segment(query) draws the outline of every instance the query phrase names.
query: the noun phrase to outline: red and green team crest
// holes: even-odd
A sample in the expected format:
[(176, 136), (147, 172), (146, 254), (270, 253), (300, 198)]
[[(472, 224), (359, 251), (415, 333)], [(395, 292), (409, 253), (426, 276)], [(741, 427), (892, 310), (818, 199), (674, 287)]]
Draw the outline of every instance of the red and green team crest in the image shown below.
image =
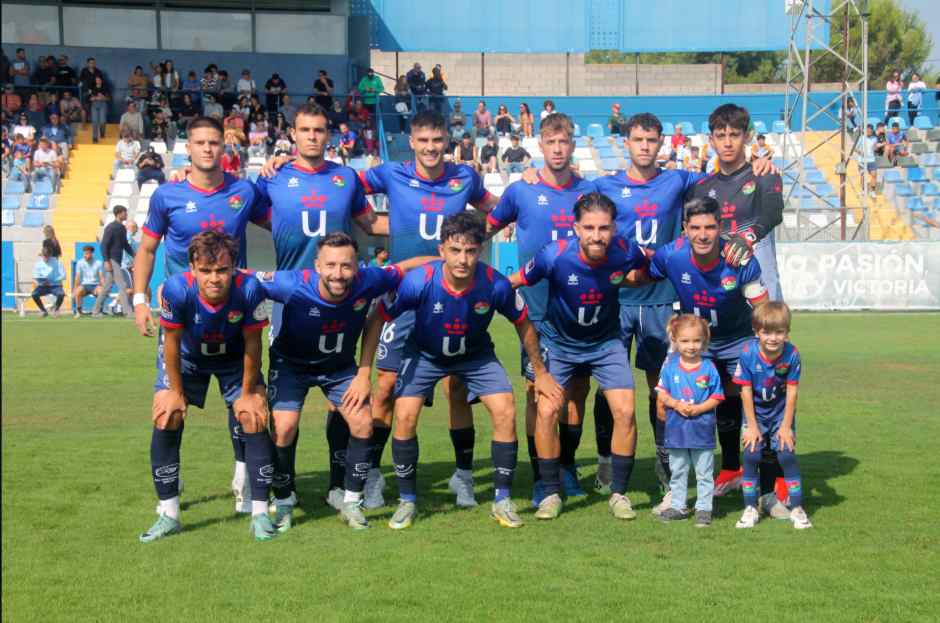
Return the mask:
[(243, 313), (237, 310), (233, 310), (228, 313), (227, 318), (228, 322), (233, 324), (237, 323), (241, 321), (243, 317)]
[(737, 286), (737, 281), (736, 276), (731, 275), (721, 278), (721, 285), (724, 290), (729, 291), (734, 290)]
[(230, 197), (228, 201), (230, 208), (237, 211), (241, 209), (245, 205), (240, 195), (235, 195)]
[(346, 186), (345, 180), (339, 175), (334, 175), (331, 179), (332, 183), (337, 187), (342, 188)]
[(460, 180), (456, 179), (451, 179), (448, 183), (449, 188), (455, 192), (459, 192), (463, 188), (463, 184)]
[(622, 271), (616, 271), (609, 276), (609, 280), (611, 284), (618, 285), (623, 281), (625, 276)]
[(756, 188), (756, 184), (752, 179), (742, 186), (741, 191), (746, 195), (752, 194)]
[(781, 376), (785, 376), (788, 374), (790, 367), (788, 363), (780, 363), (775, 366), (775, 371), (776, 375)]
[(360, 298), (355, 301), (353, 305), (353, 310), (357, 312), (362, 310), (366, 306), (367, 302), (365, 298)]
[(709, 379), (708, 375), (701, 375), (696, 377), (695, 382), (696, 386), (701, 389), (707, 388), (709, 383)]
[(474, 305), (474, 309), (475, 313), (482, 315), (487, 313), (490, 309), (490, 304), (484, 301), (479, 301)]

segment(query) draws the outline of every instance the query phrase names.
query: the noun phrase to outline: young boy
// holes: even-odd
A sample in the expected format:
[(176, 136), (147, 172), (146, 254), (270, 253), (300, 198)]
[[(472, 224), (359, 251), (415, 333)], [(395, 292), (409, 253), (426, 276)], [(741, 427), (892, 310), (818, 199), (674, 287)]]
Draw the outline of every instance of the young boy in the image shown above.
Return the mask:
[(741, 398), (747, 426), (742, 437), (744, 449), (744, 471), (742, 485), (745, 509), (741, 518), (736, 524), (736, 528), (752, 528), (759, 521), (758, 502), (758, 468), (765, 445), (775, 451), (783, 471), (791, 508), (789, 517), (795, 529), (806, 529), (812, 526), (802, 506), (801, 476), (795, 454), (795, 420), (798, 386), (801, 370), (799, 351), (788, 341), (791, 318), (789, 307), (784, 302), (769, 302), (754, 309), (752, 323), (756, 336), (744, 346), (733, 380), (741, 389)]

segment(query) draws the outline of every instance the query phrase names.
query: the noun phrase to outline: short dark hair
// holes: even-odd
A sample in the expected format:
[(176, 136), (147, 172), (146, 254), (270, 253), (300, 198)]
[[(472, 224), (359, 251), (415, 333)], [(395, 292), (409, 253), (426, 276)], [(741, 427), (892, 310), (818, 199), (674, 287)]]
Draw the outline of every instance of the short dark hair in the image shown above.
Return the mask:
[(93, 61), (97, 60), (94, 58), (96, 57), (88, 57), (86, 60), (86, 62)]
[(386, 248), (382, 246), (379, 246), (375, 248), (374, 252), (374, 256), (377, 256), (382, 253), (386, 251)]
[(438, 112), (434, 110), (423, 110), (415, 115), (411, 122), (412, 129), (419, 128), (423, 129), (442, 130), (446, 130), (446, 125), (444, 117)]
[(898, 122), (894, 122), (891, 127), (893, 128), (891, 129), (896, 129), (894, 128), (900, 129), (900, 126)]
[(16, 53), (23, 52), (25, 53), (25, 49), (21, 47), (20, 47), (15, 50)]
[(749, 131), (750, 123), (750, 116), (748, 110), (733, 103), (729, 103), (717, 107), (710, 115), (708, 121), (709, 132), (728, 127), (745, 132)]
[(206, 127), (214, 129), (224, 136), (224, 129), (221, 121), (213, 117), (201, 116), (196, 116), (187, 126), (187, 135), (191, 135), (193, 130)]
[(581, 216), (589, 212), (605, 212), (610, 215), (612, 220), (616, 218), (616, 207), (612, 200), (602, 193), (596, 192), (592, 192), (580, 197), (576, 202), (574, 208), (574, 214), (576, 221), (580, 221)]
[(188, 258), (190, 264), (194, 264), (197, 259), (213, 263), (218, 262), (224, 254), (228, 254), (233, 264), (237, 262), (239, 251), (239, 243), (237, 239), (226, 233), (213, 230), (208, 230), (199, 233), (192, 238), (188, 248)]
[[(568, 135), (569, 140), (574, 134), (574, 125), (570, 117), (563, 113), (554, 112), (547, 115), (541, 122), (539, 130), (540, 136), (547, 134), (559, 132), (563, 132)], [(514, 134), (513, 137), (518, 139), (518, 135)]]
[(463, 238), (474, 244), (481, 245), (485, 238), (485, 227), (482, 220), (477, 213), (467, 210), (449, 216), (444, 219), (441, 229), (441, 241), (442, 243), (453, 238)]
[(766, 136), (763, 134), (758, 134), (756, 138), (758, 141), (762, 140), (766, 140)]
[(127, 207), (126, 207), (122, 205), (117, 205), (113, 208), (112, 212), (115, 217), (122, 213), (123, 212), (127, 212)]
[(94, 252), (95, 248), (94, 246), (90, 245), (87, 245), (83, 246), (83, 251), (90, 251)]
[(630, 117), (624, 127), (624, 133), (628, 138), (631, 132), (634, 127), (638, 127), (644, 130), (655, 130), (661, 137), (663, 133), (663, 127), (661, 121), (652, 113), (645, 112), (636, 114)]
[(315, 117), (319, 116), (327, 120), (329, 119), (327, 111), (321, 106), (315, 103), (305, 103), (297, 108), (295, 115), (295, 118), (302, 115)]
[(691, 217), (698, 215), (711, 215), (715, 217), (716, 221), (720, 223), (721, 219), (721, 210), (720, 205), (715, 198), (707, 197), (695, 198), (690, 200), (685, 203), (683, 212), (684, 218), (684, 222), (688, 222)]
[(319, 240), (316, 248), (321, 249), (324, 247), (345, 247), (349, 246), (353, 247), (354, 251), (358, 253), (358, 243), (349, 235), (344, 232), (336, 231), (328, 234)]

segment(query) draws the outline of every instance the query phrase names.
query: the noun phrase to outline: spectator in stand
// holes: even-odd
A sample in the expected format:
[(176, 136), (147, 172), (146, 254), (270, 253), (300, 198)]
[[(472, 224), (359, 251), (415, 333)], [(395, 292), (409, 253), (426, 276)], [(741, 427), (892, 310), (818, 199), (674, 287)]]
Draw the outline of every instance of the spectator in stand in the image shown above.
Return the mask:
[(427, 80), (420, 64), (416, 62), (411, 70), (407, 71), (406, 78), (411, 93), (415, 99), (415, 112), (419, 112), (427, 107)]
[[(397, 114), (399, 126), (399, 132), (404, 135), (408, 130), (410, 110), (411, 94), (409, 85), (405, 76), (401, 75), (397, 80), (394, 88), (395, 100), (395, 110)], [(390, 132), (390, 127), (385, 129)]]
[(513, 134), (511, 137), (511, 146), (505, 150), (502, 156), (502, 160), (508, 173), (522, 173), (529, 163), (531, 159), (530, 155), (524, 148), (520, 146), (520, 140), (518, 135)]
[(702, 171), (702, 160), (700, 154), (700, 149), (696, 146), (691, 146), (691, 155), (689, 161), (688, 170), (693, 172), (698, 173)]
[(191, 121), (200, 115), (199, 109), (195, 104), (190, 93), (183, 93), (181, 105), (178, 114), (179, 123), (181, 128), (186, 128)]
[(31, 176), (34, 188), (37, 181), (48, 180), (52, 184), (53, 192), (57, 192), (58, 184), (61, 172), (59, 162), (59, 158), (57, 153), (48, 139), (44, 138), (39, 140), (39, 145), (33, 155), (33, 164)]
[(201, 108), (202, 103), (201, 82), (197, 77), (195, 71), (189, 71), (186, 78), (182, 84), (182, 90), (184, 94), (188, 93), (191, 97), (192, 101), (196, 106)]
[(453, 104), (453, 109), (448, 120), (451, 136), (454, 141), (460, 140), (466, 132), (466, 115), (463, 113), (461, 100), (458, 97)]
[(60, 116), (56, 113), (51, 113), (49, 123), (42, 130), (42, 137), (49, 140), (63, 156), (67, 160), (68, 158), (71, 139), (71, 133), (69, 127), (61, 123)]
[(278, 73), (273, 73), (265, 84), (266, 102), (266, 108), (268, 112), (272, 113), (276, 112), (280, 100), (281, 94), (287, 90), (287, 85), (281, 78)]
[(205, 95), (210, 95), (217, 96), (219, 91), (218, 78), (211, 65), (204, 70), (203, 76), (200, 82), (200, 89), (203, 94), (203, 100), (207, 99)]
[(44, 225), (42, 228), (43, 238), (43, 242), (49, 244), (52, 257), (57, 258), (61, 258), (62, 254), (61, 246), (57, 238), (54, 228), (50, 225)]
[(273, 125), (269, 129), (269, 137), (276, 137), (282, 134), (286, 135), (289, 131), (290, 125), (286, 117), (282, 112), (278, 112), (275, 117)]
[(342, 165), (343, 161), (337, 152), (337, 147), (331, 144), (327, 147), (325, 160)]
[(436, 66), (432, 70), (431, 78), (427, 82), (426, 86), (430, 99), (430, 104), (434, 110), (443, 115), (446, 101), (445, 92), (448, 87), (442, 75), (440, 66)]
[(480, 164), (480, 170), (484, 173), (499, 173), (498, 160), (498, 141), (495, 135), (488, 136), (487, 142), (480, 150), (479, 160)]
[(21, 181), (28, 189), (31, 177), (31, 150), (27, 148), (26, 150), (16, 150), (18, 145), (26, 146), (24, 136), (16, 134), (15, 136), (10, 167), (9, 179), (15, 181)]
[(879, 122), (876, 128), (875, 137), (876, 138), (874, 150), (876, 156), (884, 156), (887, 145), (887, 136), (886, 127), (883, 122)]
[[(233, 106), (223, 121), (223, 127), (226, 129), (236, 129), (244, 131), (245, 121), (237, 106)], [(193, 119), (187, 119), (186, 124)], [(182, 114), (181, 119), (182, 121)]]
[(25, 136), (14, 131), (14, 140), (11, 149), (13, 154), (21, 153), (30, 159), (33, 149), (32, 145), (26, 140)]
[(37, 93), (31, 93), (28, 99), (25, 112), (30, 124), (35, 128), (40, 128), (45, 125), (46, 117), (46, 113), (45, 108)]
[(74, 318), (80, 318), (82, 314), (82, 304), (85, 297), (91, 295), (98, 297), (101, 293), (100, 285), (103, 280), (103, 263), (94, 257), (94, 247), (86, 244), (83, 248), (83, 256), (75, 262), (74, 281), (72, 292)]
[(226, 70), (220, 70), (217, 75), (218, 77), (217, 85), (218, 89), (218, 100), (223, 106), (223, 108), (229, 108), (235, 100), (234, 86), (232, 83)]
[(315, 96), (314, 101), (325, 110), (329, 111), (332, 107), (334, 87), (334, 82), (328, 75), (326, 70), (320, 69), (318, 73), (318, 77), (314, 84), (314, 90)]
[(10, 138), (8, 128), (4, 124), (0, 130), (2, 133), (2, 161), (2, 173), (3, 177), (8, 177), (10, 169), (10, 164), (12, 160), (12, 148), (13, 144)]
[(922, 104), (923, 94), (926, 89), (926, 84), (916, 72), (912, 74), (911, 79), (908, 85), (908, 98), (907, 96), (908, 107), (909, 125), (913, 126), (914, 120), (918, 115)]
[(139, 111), (136, 102), (132, 101), (127, 104), (127, 111), (121, 116), (119, 124), (119, 131), (123, 134), (124, 130), (130, 130), (136, 138), (144, 135), (144, 121), (143, 117)]
[(35, 70), (31, 78), (32, 85), (49, 85), (54, 83), (55, 74), (54, 57), (40, 56)]
[[(93, 142), (97, 143), (99, 138), (105, 138), (105, 129), (109, 104), (111, 97), (110, 91), (104, 83), (103, 78), (100, 73), (94, 77), (94, 83), (87, 91), (90, 104)], [(90, 64), (95, 59), (90, 59)]]
[(281, 97), (280, 107), (278, 112), (282, 115), (288, 125), (293, 125), (297, 109), (297, 107), (292, 104), (290, 96), (285, 92)]
[(349, 123), (349, 114), (343, 109), (342, 102), (334, 98), (333, 107), (328, 113), (328, 118), (330, 129), (334, 131), (338, 131), (341, 124)]
[[(72, 96), (70, 90), (63, 93), (62, 97), (59, 101), (59, 110), (62, 120), (71, 126), (84, 121), (84, 111), (78, 99)], [(72, 129), (72, 136), (76, 135), (73, 127)]]
[(532, 137), (534, 132), (534, 117), (527, 103), (521, 103), (519, 109), (519, 121), (520, 131), (524, 137)]
[(224, 118), (224, 108), (217, 100), (218, 94), (204, 93), (204, 99), (203, 112), (204, 116), (217, 118), (220, 121)]
[(852, 97), (846, 97), (845, 110), (843, 110), (840, 106), (838, 115), (841, 122), (844, 113), (846, 117), (846, 128), (853, 134), (857, 131), (860, 123), (860, 112)]
[(891, 132), (887, 134), (887, 144), (885, 148), (885, 157), (891, 161), (893, 166), (897, 166), (897, 162), (898, 158), (908, 156), (910, 151), (910, 143), (905, 132), (901, 131), (899, 123), (894, 122), (891, 127)]
[(498, 107), (497, 114), (494, 121), (496, 132), (501, 135), (505, 136), (514, 133), (514, 125), (516, 125), (515, 119), (511, 115), (505, 105), (499, 105)]
[(242, 172), (241, 151), (241, 146), (235, 132), (227, 131), (224, 135), (224, 142), (225, 146), (221, 161), (223, 171), (235, 176), (240, 177)]
[(148, 182), (155, 181), (159, 184), (163, 184), (166, 180), (163, 170), (164, 166), (164, 162), (161, 156), (152, 149), (148, 149), (147, 151), (143, 152), (136, 162), (138, 171), (137, 180), (139, 187)]
[(774, 154), (773, 148), (766, 143), (766, 136), (763, 134), (757, 134), (756, 143), (752, 146), (751, 153), (751, 160), (752, 162), (759, 159), (772, 159)]
[(169, 123), (164, 114), (163, 109), (156, 109), (150, 124), (149, 140), (153, 142), (163, 142), (169, 146)]
[(130, 286), (121, 269), (124, 253), (134, 256), (134, 250), (128, 242), (127, 231), (125, 224), (128, 215), (127, 208), (123, 206), (115, 206), (113, 210), (114, 220), (105, 227), (100, 242), (100, 248), (103, 261), (103, 272), (102, 291), (96, 300), (92, 313), (92, 317), (100, 317), (102, 306), (114, 282), (117, 286), (120, 303), (124, 314), (130, 313), (132, 307), (127, 293)]
[(368, 110), (360, 100), (356, 100), (351, 109), (349, 119), (349, 125), (358, 132), (360, 132), (372, 123), (372, 118)]
[(239, 97), (238, 103), (233, 106), (232, 110), (241, 117), (243, 121), (247, 121), (250, 117), (251, 109), (249, 97), (243, 95)]
[(682, 128), (680, 124), (676, 124), (675, 128), (674, 133), (671, 138), (671, 147), (673, 155), (680, 145), (684, 145), (686, 137), (683, 133)]
[(25, 48), (16, 48), (14, 60), (10, 63), (10, 78), (15, 86), (20, 87), (25, 87), (29, 85), (30, 81), (31, 67), (26, 55)]
[(256, 157), (264, 158), (267, 154), (267, 142), (269, 136), (267, 118), (263, 112), (256, 112), (249, 127), (249, 145), (248, 154), (249, 158)]
[(339, 143), (339, 153), (345, 163), (356, 155), (358, 134), (345, 123), (342, 123), (339, 128), (340, 132)]
[(249, 97), (256, 94), (256, 84), (249, 69), (243, 69), (240, 77), (237, 83), (236, 88), (239, 98), (243, 97)]
[(549, 115), (557, 111), (554, 102), (551, 100), (545, 100), (543, 103), (543, 109), (540, 113), (540, 123)]
[(469, 166), (479, 172), (480, 166), (477, 161), (477, 152), (475, 144), (470, 134), (466, 132), (461, 137), (460, 142), (455, 146), (453, 157), (453, 161), (458, 164), (464, 164)]
[[(129, 297), (133, 298), (133, 269), (134, 257), (140, 245), (140, 239), (139, 228), (137, 224), (134, 220), (128, 220), (127, 225), (127, 240), (134, 254), (123, 253), (121, 269), (127, 281), (131, 286), (127, 292)], [(148, 285), (147, 292), (148, 300), (150, 297), (150, 289)]]
[(484, 101), (480, 100), (476, 109), (473, 114), (473, 130), (474, 138), (479, 137), (488, 137), (493, 131), (493, 122), (491, 113), (487, 109)]
[[(98, 67), (94, 57), (90, 57), (86, 59), (86, 64), (79, 73), (79, 83), (83, 93), (88, 93), (96, 86), (96, 80), (100, 78), (104, 84), (104, 75)], [(86, 99), (86, 102), (90, 101)]]
[[(173, 60), (167, 59), (155, 66), (151, 63), (151, 69), (155, 76), (158, 72), (157, 67), (160, 67), (161, 83), (159, 86), (155, 82), (154, 86), (158, 86), (163, 92), (173, 93), (181, 90), (181, 82), (179, 73), (175, 70)], [(193, 77), (195, 78), (195, 72), (190, 72)]]
[(4, 93), (2, 97), (2, 109), (5, 114), (12, 117), (22, 108), (22, 98), (15, 92), (13, 84), (6, 84), (4, 88)]
[(888, 123), (891, 118), (898, 116), (902, 103), (902, 97), (901, 92), (903, 89), (903, 83), (901, 79), (900, 71), (894, 71), (891, 78), (886, 82), (886, 110), (885, 123)]
[(365, 126), (362, 130), (361, 135), (364, 151), (369, 156), (374, 157), (378, 157), (378, 142), (374, 128), (371, 124)]
[(868, 175), (868, 182), (869, 194), (871, 198), (876, 198), (877, 176), (876, 153), (875, 151), (878, 140), (872, 125), (867, 124), (865, 134), (861, 142), (862, 153), (859, 162), (859, 173), (861, 177)]
[(388, 264), (389, 260), (389, 252), (385, 247), (379, 246), (374, 250), (374, 256), (369, 265), (382, 268)]
[(362, 102), (371, 115), (374, 116), (376, 112), (379, 95), (383, 92), (384, 86), (381, 78), (375, 74), (374, 69), (370, 67), (367, 72), (358, 83), (357, 88), (362, 97)]
[(141, 147), (139, 141), (137, 141), (133, 131), (127, 128), (121, 128), (121, 139), (116, 143), (116, 154), (119, 167), (128, 168), (134, 167), (140, 153)]
[(691, 150), (692, 146), (690, 137), (686, 136), (684, 141), (676, 150), (674, 154), (675, 156), (675, 168), (681, 170), (689, 170), (690, 163), (692, 154)]
[(55, 84), (61, 87), (76, 86), (78, 81), (76, 72), (70, 65), (68, 56), (63, 54), (59, 56), (55, 70)]
[(12, 129), (14, 136), (22, 136), (32, 149), (35, 145), (36, 128), (30, 124), (29, 119), (26, 113), (21, 113), (18, 118), (18, 122)]
[(295, 155), (295, 150), (294, 145), (291, 141), (288, 132), (280, 132), (277, 136), (274, 146), (274, 156), (285, 155)]
[(66, 276), (65, 270), (61, 260), (53, 256), (51, 242), (47, 240), (43, 242), (39, 261), (35, 264), (33, 272), (34, 286), (31, 297), (34, 302), (40, 310), (44, 318), (49, 316), (41, 297), (51, 294), (55, 296), (55, 303), (52, 311), (53, 315), (57, 317), (65, 295), (62, 283)]
[(138, 108), (141, 103), (147, 100), (149, 96), (148, 89), (150, 85), (150, 78), (145, 74), (142, 66), (137, 65), (128, 79), (127, 84), (129, 91), (129, 98), (137, 102)]
[(624, 133), (623, 130), (626, 125), (626, 119), (621, 112), (621, 106), (618, 102), (611, 105), (611, 115), (608, 120), (607, 124), (609, 133), (613, 135), (620, 135)]

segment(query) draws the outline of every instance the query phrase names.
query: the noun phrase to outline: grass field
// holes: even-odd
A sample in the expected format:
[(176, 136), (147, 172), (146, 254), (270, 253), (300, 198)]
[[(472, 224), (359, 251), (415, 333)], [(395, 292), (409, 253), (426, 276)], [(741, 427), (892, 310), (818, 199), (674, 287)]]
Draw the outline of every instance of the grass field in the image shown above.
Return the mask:
[[(940, 460), (940, 315), (796, 315), (793, 339), (803, 354), (798, 447), (813, 530), (797, 532), (786, 522), (764, 521), (749, 533), (735, 530), (741, 497), (717, 499), (716, 521), (708, 530), (656, 522), (648, 512), (656, 491), (651, 458), (651, 436), (644, 412), (640, 415), (638, 461), (629, 493), (641, 516), (634, 522), (616, 522), (598, 495), (572, 505), (556, 522), (536, 523), (525, 500), (531, 481), (523, 442), (515, 492), (527, 525), (516, 532), (498, 528), (487, 516), (491, 489), (488, 425), (484, 411), (478, 409), (476, 475), (480, 509), (456, 511), (445, 485), (454, 465), (442, 399), (422, 416), (419, 522), (401, 534), (384, 526), (392, 508), (371, 512), (373, 530), (353, 534), (321, 501), (327, 481), (322, 398), (308, 400), (299, 452), (298, 487), (302, 502), (293, 531), (267, 544), (249, 540), (247, 518), (234, 515), (229, 487), (232, 463), (222, 404), (213, 387), (206, 411), (191, 410), (183, 443), (183, 534), (145, 547), (136, 536), (153, 522), (154, 494), (149, 472), (150, 406), (155, 342), (137, 337), (129, 321), (2, 319), (2, 493), (3, 621), (333, 621), (597, 621), (601, 620), (936, 621), (940, 604)], [(516, 340), (509, 325), (501, 322), (493, 328), (501, 357), (513, 375), (519, 367)], [(592, 483), (595, 466), (592, 422), (589, 417), (579, 455), (585, 489)], [(387, 449), (383, 468), (389, 480), (386, 499), (395, 498)], [(645, 406), (645, 387), (636, 402)]]

